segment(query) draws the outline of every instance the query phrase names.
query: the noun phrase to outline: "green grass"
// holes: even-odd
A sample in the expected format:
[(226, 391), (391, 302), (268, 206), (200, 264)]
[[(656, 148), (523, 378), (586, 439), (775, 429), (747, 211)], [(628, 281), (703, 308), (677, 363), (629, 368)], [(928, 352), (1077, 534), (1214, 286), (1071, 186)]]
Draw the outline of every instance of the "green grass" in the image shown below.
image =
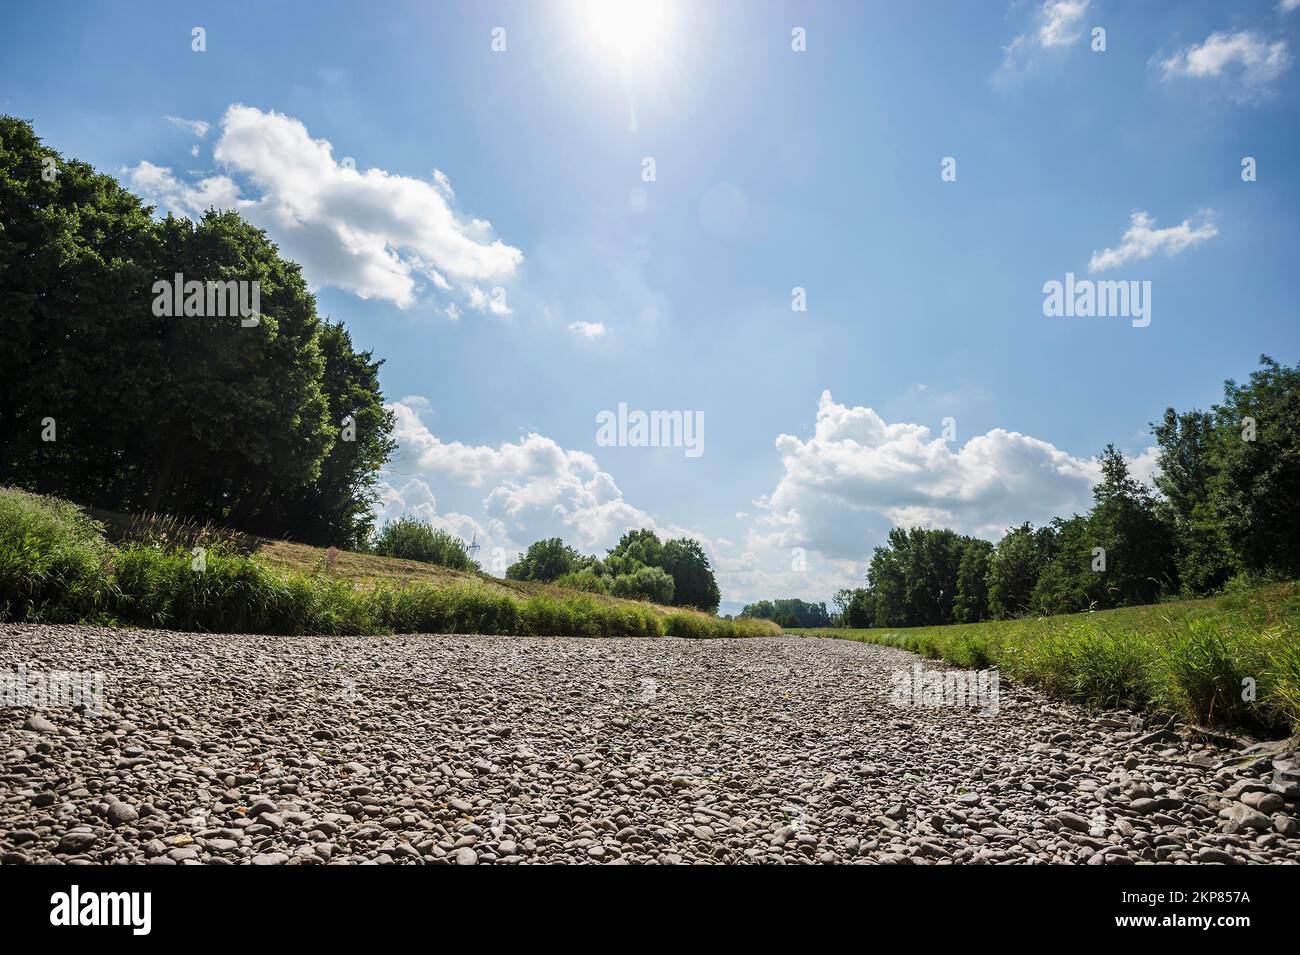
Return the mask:
[(791, 631), (894, 646), (971, 669), (994, 666), (1013, 679), (1040, 687), (1051, 694), (1091, 705), (1128, 707), (1174, 713), (1203, 725), (1221, 725), (1271, 734), (1300, 731), (1300, 584), (1290, 582), (1204, 600), (1183, 601), (1089, 613), (926, 628), (845, 630), (829, 629)]
[[(103, 526), (66, 502), (0, 487), (0, 620), (57, 623), (90, 622), (208, 632), (293, 634), (466, 633), (603, 637), (618, 636), (754, 637), (780, 632), (768, 621), (727, 621), (702, 613), (535, 584), (522, 585), (477, 573), (406, 561), (292, 545), (272, 546), (226, 537), (210, 528), (186, 529), (150, 517), (136, 540), (126, 533), (117, 545), (105, 541)], [(202, 570), (195, 569), (191, 533), (200, 533), (207, 547)], [(421, 570), (408, 575), (410, 563)]]

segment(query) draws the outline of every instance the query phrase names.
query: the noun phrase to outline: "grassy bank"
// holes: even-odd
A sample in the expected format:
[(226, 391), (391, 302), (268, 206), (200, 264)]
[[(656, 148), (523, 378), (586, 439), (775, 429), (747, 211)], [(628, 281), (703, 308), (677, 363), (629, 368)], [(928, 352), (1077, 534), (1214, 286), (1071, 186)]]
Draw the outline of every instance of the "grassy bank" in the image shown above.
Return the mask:
[(588, 636), (750, 637), (775, 633), (779, 628), (761, 621), (728, 621), (698, 612), (514, 582), (412, 562), (219, 535), (208, 528), (198, 530), (206, 550), (201, 570), (189, 550), (195, 531), (181, 528), (136, 541), (116, 534), (110, 542), (102, 525), (68, 502), (0, 488), (0, 620), (57, 623), (93, 623), (214, 632), (286, 634), (369, 634), (405, 632)]
[(968, 668), (995, 667), (1014, 679), (1039, 686), (1051, 694), (1094, 705), (1125, 706), (1179, 714), (1202, 725), (1224, 725), (1273, 734), (1300, 731), (1300, 584), (1290, 583), (1204, 600), (1185, 601), (1080, 614), (925, 628), (791, 631), (894, 646)]

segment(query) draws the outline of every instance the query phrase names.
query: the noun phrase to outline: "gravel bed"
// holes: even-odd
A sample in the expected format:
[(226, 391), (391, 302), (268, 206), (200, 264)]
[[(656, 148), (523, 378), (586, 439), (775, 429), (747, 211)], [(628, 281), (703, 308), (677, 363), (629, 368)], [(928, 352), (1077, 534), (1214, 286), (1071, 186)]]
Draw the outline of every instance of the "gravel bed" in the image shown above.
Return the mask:
[(834, 863), (1296, 863), (1300, 858), (1300, 763), (1293, 743), (1227, 750), (1148, 725), (1126, 712), (1091, 713), (1001, 680), (995, 713), (960, 705), (894, 705), (898, 680), (912, 680), (918, 658), (893, 648), (816, 638), (699, 641), (447, 636), (289, 638), (0, 624), (0, 672), (103, 672), (102, 712), (64, 706), (0, 707), (0, 862), (197, 864)]

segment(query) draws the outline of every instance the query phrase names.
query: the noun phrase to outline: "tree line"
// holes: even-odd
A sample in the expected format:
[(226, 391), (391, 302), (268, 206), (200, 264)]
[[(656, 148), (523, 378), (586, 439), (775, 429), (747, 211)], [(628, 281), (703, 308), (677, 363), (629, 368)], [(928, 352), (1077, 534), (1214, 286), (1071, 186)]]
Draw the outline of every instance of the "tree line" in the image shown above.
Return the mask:
[(1029, 522), (1010, 528), (996, 544), (945, 529), (893, 528), (885, 544), (873, 549), (865, 587), (840, 590), (834, 598), (836, 625), (852, 627), (905, 627), (965, 623), (1035, 614), (1048, 615), (1156, 602), (1168, 598), (1216, 594), (1232, 581), (1300, 578), (1300, 371), (1263, 356), (1246, 384), (1226, 380), (1223, 400), (1208, 411), (1167, 409), (1161, 421), (1150, 426), (1157, 442), (1159, 469), (1153, 490), (1134, 478), (1123, 455), (1110, 445), (1099, 456), (1101, 480), (1094, 488), (1092, 509), (1036, 528)]
[[(111, 178), (45, 147), (28, 123), (6, 115), (0, 118), (0, 314), (4, 315), (5, 345), (0, 351), (0, 482), (116, 511), (184, 515), (268, 537), (290, 537), (310, 544), (357, 548), (371, 535), (378, 471), (395, 448), (393, 415), (385, 407), (377, 375), (381, 362), (356, 349), (345, 326), (320, 317), (297, 265), (281, 257), (274, 243), (235, 212), (209, 211), (197, 222), (170, 216), (154, 220), (151, 209)], [(257, 283), (259, 311), (255, 321), (240, 315), (156, 315), (154, 285), (178, 274), (210, 289), (214, 283)]]
[(824, 602), (814, 603), (795, 598), (785, 598), (773, 600), (763, 600), (744, 606), (738, 616), (742, 618), (767, 619), (772, 620), (784, 628), (814, 628), (831, 626), (832, 620)]
[(569, 588), (674, 606), (688, 607), (716, 614), (721, 594), (708, 556), (698, 541), (689, 538), (673, 539), (664, 542), (650, 529), (638, 529), (625, 532), (603, 559), (583, 554), (556, 537), (534, 542), (506, 571), (507, 579), (546, 582)]

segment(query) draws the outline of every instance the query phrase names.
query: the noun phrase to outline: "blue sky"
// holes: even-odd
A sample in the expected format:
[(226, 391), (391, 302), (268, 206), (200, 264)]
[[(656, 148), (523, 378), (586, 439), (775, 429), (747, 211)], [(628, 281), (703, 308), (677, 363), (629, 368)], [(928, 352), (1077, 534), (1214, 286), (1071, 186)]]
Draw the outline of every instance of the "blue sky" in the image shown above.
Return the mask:
[[(239, 208), (302, 264), (324, 314), (346, 321), (356, 342), (386, 359), (381, 382), (399, 414), (402, 450), (385, 479), (385, 515), (413, 511), (478, 540), (487, 565), (553, 533), (596, 553), (633, 525), (700, 536), (717, 562), (726, 601), (785, 595), (819, 599), (861, 579), (872, 549), (893, 524), (945, 525), (994, 538), (1004, 525), (1087, 507), (1093, 455), (1112, 440), (1150, 474), (1149, 424), (1166, 408), (1210, 405), (1226, 377), (1245, 378), (1262, 351), (1289, 363), (1297, 356), (1295, 251), (1300, 247), (1299, 2), (1259, 2), (695, 3), (600, 12), (581, 2), (103, 4), (11, 7), (0, 42), (0, 110), (31, 120), (48, 145), (112, 173), (163, 210), (194, 215), (209, 203)], [(1043, 315), (1043, 284), (1077, 277), (1151, 282), (1151, 322)], [(619, 407), (703, 413), (704, 449), (599, 446), (596, 414)], [(1243, 183), (1241, 160), (1255, 158), (1258, 180)], [(806, 289), (807, 311), (791, 310), (793, 288)], [(956, 181), (941, 181), (943, 158), (956, 159)], [(192, 50), (192, 28), (204, 28), (206, 51)], [(1093, 28), (1105, 28), (1105, 52), (1094, 51)], [(794, 28), (805, 30), (806, 50), (791, 49)]]

